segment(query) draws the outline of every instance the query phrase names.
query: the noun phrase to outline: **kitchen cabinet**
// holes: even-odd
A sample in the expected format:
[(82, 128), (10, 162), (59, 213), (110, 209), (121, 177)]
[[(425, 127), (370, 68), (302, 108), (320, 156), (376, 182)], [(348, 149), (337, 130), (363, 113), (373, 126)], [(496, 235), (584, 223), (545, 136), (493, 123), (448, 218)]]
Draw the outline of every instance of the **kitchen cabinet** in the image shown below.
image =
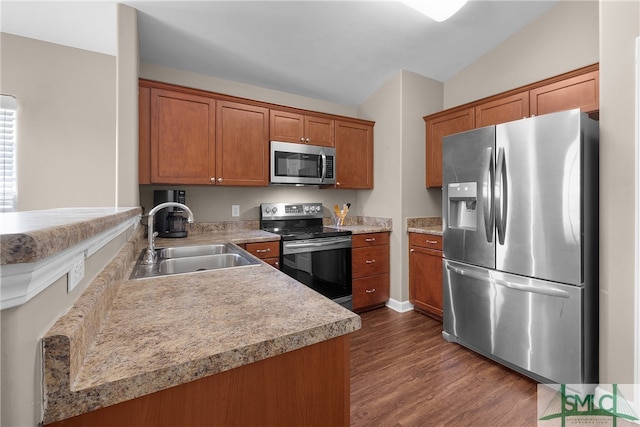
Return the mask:
[(218, 185), (254, 186), (267, 186), (269, 182), (269, 166), (268, 109), (263, 107), (228, 101), (217, 101), (216, 112), (216, 138), (215, 142), (216, 158), (215, 177)]
[(415, 309), (437, 319), (442, 321), (443, 308), (442, 273), (442, 236), (418, 233), (409, 233), (409, 299)]
[(528, 117), (576, 108), (588, 113), (595, 118), (599, 108), (599, 76), (598, 63), (586, 67), (486, 98), (423, 117), (426, 130), (426, 188), (442, 188), (442, 137), (452, 134), (481, 127), (503, 123)]
[(350, 416), (349, 407), (350, 397), (349, 374), (350, 347), (348, 334), (251, 363), (153, 393), (95, 410), (48, 425), (53, 427), (110, 426), (288, 426), (314, 425), (319, 426), (349, 426)]
[(275, 268), (280, 269), (279, 260), (280, 254), (279, 250), (280, 246), (280, 241), (268, 241), (270, 242), (265, 242), (247, 243), (244, 248), (253, 255), (261, 259)]
[(367, 124), (336, 120), (336, 188), (351, 189), (373, 189), (373, 124)]
[(151, 88), (150, 99), (150, 182), (169, 184), (210, 184), (214, 175), (215, 159), (215, 100), (207, 97), (155, 88)]
[(380, 233), (357, 234), (352, 236), (352, 278), (353, 310), (359, 312), (383, 306), (390, 296), (389, 232)]
[(277, 141), (333, 147), (335, 143), (334, 129), (335, 121), (329, 118), (272, 109), (270, 112), (270, 139)]
[(139, 184), (265, 186), (269, 185), (269, 140), (275, 140), (335, 147), (338, 152), (336, 165), (339, 169), (336, 174), (343, 177), (338, 184), (326, 188), (373, 189), (373, 122), (354, 118), (312, 112), (170, 84), (139, 79)]
[(442, 137), (473, 129), (475, 126), (475, 112), (473, 108), (463, 108), (461, 109), (448, 110), (444, 112), (432, 115), (426, 123), (426, 188), (435, 187), (441, 188), (442, 184)]
[(529, 105), (529, 92), (522, 92), (495, 100), (483, 103), (474, 107), (475, 115), (475, 128), (478, 128), (516, 120), (529, 117), (530, 106)]
[(599, 71), (593, 71), (588, 73), (580, 75), (549, 84), (530, 90), (531, 115), (539, 115), (571, 109), (576, 108), (580, 108), (584, 112), (590, 113), (599, 110)]

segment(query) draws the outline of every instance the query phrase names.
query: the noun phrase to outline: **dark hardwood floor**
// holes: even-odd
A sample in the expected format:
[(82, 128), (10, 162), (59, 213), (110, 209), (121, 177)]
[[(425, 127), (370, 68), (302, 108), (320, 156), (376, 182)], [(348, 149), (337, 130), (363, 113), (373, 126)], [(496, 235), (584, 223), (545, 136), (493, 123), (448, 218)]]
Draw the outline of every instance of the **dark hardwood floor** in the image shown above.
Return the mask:
[(398, 313), (386, 307), (361, 314), (362, 329), (351, 335), (351, 427), (416, 426), (537, 426), (537, 411), (536, 382), (456, 344), (448, 343), (441, 338), (442, 323), (416, 312)]

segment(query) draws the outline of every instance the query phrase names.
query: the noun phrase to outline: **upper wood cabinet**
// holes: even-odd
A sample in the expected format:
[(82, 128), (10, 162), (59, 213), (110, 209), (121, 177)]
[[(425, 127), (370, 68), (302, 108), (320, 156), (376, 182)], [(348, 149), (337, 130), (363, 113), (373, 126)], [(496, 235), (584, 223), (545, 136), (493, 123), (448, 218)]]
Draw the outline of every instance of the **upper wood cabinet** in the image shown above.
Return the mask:
[(150, 113), (151, 117), (150, 142), (150, 183), (179, 184), (209, 184), (214, 176), (215, 160), (215, 100), (211, 98), (162, 89), (152, 88), (150, 96)]
[(373, 189), (373, 125), (363, 124), (337, 120), (335, 124), (336, 145), (336, 188), (361, 189)]
[(475, 127), (478, 128), (498, 124), (529, 117), (529, 92), (523, 92), (481, 104), (474, 107), (475, 113)]
[(269, 112), (268, 108), (228, 101), (217, 101), (216, 114), (216, 180), (218, 185), (257, 186), (267, 186), (269, 182), (269, 142), (268, 138)]
[(334, 132), (335, 120), (322, 117), (272, 109), (270, 112), (270, 139), (277, 141), (334, 147), (335, 142)]
[(442, 187), (442, 137), (473, 129), (475, 125), (475, 113), (473, 108), (465, 108), (463, 109), (450, 110), (430, 116), (428, 121), (426, 121), (426, 187)]
[(476, 128), (503, 123), (528, 117), (577, 108), (586, 113), (597, 113), (599, 108), (599, 78), (598, 63), (590, 66), (554, 77), (513, 90), (424, 117), (426, 132), (426, 187), (442, 187), (442, 137)]
[(580, 108), (584, 112), (591, 113), (599, 110), (599, 71), (593, 71), (591, 72), (542, 86), (531, 90), (530, 93), (531, 115), (539, 115), (571, 109), (576, 108)]
[(139, 79), (139, 184), (269, 186), (269, 141), (274, 140), (336, 147), (337, 155), (336, 165), (340, 188), (373, 188), (373, 122), (354, 118), (312, 112), (164, 83)]

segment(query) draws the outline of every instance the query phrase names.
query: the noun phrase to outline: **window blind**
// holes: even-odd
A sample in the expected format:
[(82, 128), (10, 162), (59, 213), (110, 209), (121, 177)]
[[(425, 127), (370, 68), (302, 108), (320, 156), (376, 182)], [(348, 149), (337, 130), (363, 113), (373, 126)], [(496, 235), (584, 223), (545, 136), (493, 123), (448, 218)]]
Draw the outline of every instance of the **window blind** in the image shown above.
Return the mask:
[(17, 105), (15, 97), (7, 95), (0, 95), (0, 212), (8, 212), (16, 210), (17, 194), (16, 153), (16, 119)]

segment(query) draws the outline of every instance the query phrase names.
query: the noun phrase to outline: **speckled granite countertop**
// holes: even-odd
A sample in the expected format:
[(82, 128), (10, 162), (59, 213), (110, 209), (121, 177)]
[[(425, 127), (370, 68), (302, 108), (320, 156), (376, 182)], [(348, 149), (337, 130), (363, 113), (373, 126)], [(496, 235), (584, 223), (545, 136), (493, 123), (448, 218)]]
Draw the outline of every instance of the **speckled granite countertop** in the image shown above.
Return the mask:
[(406, 218), (407, 232), (410, 233), (417, 233), (437, 235), (442, 236), (442, 217), (422, 217), (418, 218)]
[(392, 232), (392, 220), (388, 218), (384, 218), (360, 216), (352, 217), (347, 216), (345, 219), (345, 224), (339, 227), (335, 226), (335, 218), (324, 218), (323, 222), (326, 227), (350, 231), (354, 234), (361, 234), (381, 232)]
[(138, 207), (123, 207), (119, 208), (67, 208), (31, 211), (4, 213), (0, 213), (0, 265), (35, 262), (64, 250), (80, 242), (111, 228), (127, 219), (141, 214), (142, 210)]
[[(264, 263), (254, 266), (137, 280), (127, 280), (133, 266), (131, 259), (137, 257), (147, 241), (140, 236), (136, 242), (123, 249), (123, 254), (105, 269), (106, 274), (117, 277), (112, 271), (122, 271), (123, 279), (112, 281), (99, 276), (82, 295), (74, 307), (53, 325), (44, 338), (45, 392), (45, 424), (191, 381), (353, 332), (361, 327), (360, 317)], [(236, 243), (277, 240), (278, 236), (258, 230), (225, 230), (209, 233), (205, 227), (183, 239), (157, 239), (157, 246), (178, 246), (231, 240)], [(95, 307), (106, 299), (109, 307), (102, 320), (95, 320)]]

